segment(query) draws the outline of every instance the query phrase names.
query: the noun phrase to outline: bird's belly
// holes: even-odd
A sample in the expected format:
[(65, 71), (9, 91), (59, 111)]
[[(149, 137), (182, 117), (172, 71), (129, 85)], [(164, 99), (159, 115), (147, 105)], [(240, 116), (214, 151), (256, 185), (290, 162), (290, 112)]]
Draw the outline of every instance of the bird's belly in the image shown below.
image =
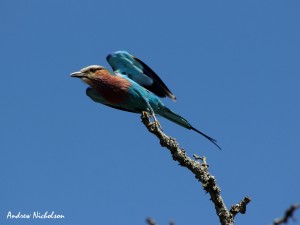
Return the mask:
[(125, 79), (121, 80), (122, 81), (117, 82), (109, 77), (111, 79), (105, 80), (100, 80), (96, 82), (95, 81), (90, 83), (89, 84), (101, 95), (104, 100), (111, 104), (117, 104), (121, 103), (125, 101), (128, 95), (129, 90), (128, 89), (130, 85)]
[(106, 101), (112, 104), (118, 104), (122, 103), (126, 101), (128, 95), (128, 91), (127, 90), (112, 88), (114, 89), (108, 90), (102, 89), (100, 92), (100, 93)]

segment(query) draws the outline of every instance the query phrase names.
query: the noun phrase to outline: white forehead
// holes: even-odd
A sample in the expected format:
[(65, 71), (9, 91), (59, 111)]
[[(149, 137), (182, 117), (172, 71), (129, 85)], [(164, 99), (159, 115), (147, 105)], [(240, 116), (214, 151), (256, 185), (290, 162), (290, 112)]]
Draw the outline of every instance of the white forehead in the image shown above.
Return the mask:
[(83, 68), (79, 71), (83, 72), (86, 72), (91, 70), (92, 69), (105, 69), (105, 67), (97, 65), (92, 65), (88, 66), (84, 68)]

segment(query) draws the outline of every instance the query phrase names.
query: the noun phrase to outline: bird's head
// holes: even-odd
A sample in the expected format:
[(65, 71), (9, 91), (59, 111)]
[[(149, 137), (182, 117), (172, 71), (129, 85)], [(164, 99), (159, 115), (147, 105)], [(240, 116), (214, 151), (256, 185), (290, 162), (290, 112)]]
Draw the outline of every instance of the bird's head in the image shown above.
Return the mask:
[(71, 77), (79, 78), (83, 80), (84, 82), (89, 83), (89, 82), (97, 77), (101, 76), (101, 75), (104, 71), (106, 72), (108, 71), (105, 67), (96, 65), (92, 65), (87, 67), (86, 67), (82, 69), (79, 71), (71, 73)]

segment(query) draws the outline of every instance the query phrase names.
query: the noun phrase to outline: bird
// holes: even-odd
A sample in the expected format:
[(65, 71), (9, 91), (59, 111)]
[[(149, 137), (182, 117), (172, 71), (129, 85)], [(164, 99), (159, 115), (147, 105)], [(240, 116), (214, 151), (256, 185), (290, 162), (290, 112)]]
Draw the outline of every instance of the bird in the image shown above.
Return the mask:
[(176, 97), (153, 70), (140, 60), (125, 51), (117, 51), (107, 56), (107, 60), (111, 66), (114, 72), (112, 73), (105, 67), (97, 65), (91, 65), (83, 68), (79, 71), (71, 73), (70, 77), (79, 78), (89, 86), (86, 90), (86, 94), (94, 101), (116, 109), (134, 113), (139, 113), (148, 112), (153, 118), (156, 124), (160, 126), (160, 125), (155, 115), (159, 115), (181, 126), (190, 130), (193, 130), (206, 138), (217, 147), (221, 149), (216, 140), (192, 126), (186, 119), (169, 109), (160, 99), (160, 97), (168, 97), (175, 101)]

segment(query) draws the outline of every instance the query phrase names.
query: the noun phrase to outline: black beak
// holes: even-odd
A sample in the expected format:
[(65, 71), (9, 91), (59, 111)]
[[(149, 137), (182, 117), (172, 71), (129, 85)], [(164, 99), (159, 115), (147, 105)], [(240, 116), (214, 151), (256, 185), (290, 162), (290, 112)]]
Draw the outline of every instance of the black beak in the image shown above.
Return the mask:
[(86, 74), (82, 72), (78, 71), (79, 72), (74, 72), (70, 74), (71, 77), (82, 78), (86, 77)]

